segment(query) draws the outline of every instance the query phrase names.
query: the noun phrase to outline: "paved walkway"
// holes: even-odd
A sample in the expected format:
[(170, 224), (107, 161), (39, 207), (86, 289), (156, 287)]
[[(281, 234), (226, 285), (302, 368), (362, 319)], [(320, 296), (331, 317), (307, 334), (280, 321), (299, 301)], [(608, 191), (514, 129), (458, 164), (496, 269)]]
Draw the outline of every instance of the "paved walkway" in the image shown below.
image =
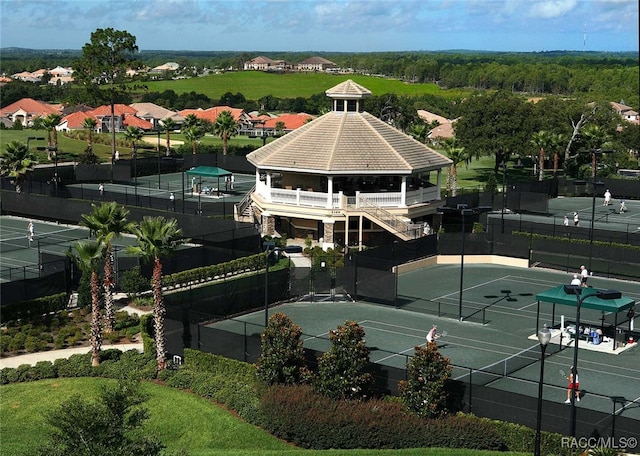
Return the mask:
[[(90, 352), (90, 346), (77, 347), (59, 350), (46, 351), (16, 356), (0, 358), (0, 369), (7, 368), (15, 368), (23, 364), (35, 365), (39, 361), (55, 361), (56, 359), (67, 358), (75, 354), (84, 354)], [(127, 343), (125, 344), (103, 345), (101, 350), (114, 349), (118, 349), (124, 352), (133, 349), (143, 352), (143, 343)]]

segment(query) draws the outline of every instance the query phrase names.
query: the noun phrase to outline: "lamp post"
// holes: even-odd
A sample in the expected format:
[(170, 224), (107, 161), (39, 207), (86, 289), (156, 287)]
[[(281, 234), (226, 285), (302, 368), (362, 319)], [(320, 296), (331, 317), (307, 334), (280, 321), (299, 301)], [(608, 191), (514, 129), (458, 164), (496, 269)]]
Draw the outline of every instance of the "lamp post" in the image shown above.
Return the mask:
[(547, 346), (551, 338), (551, 333), (546, 324), (545, 324), (542, 329), (538, 331), (537, 337), (539, 341), (541, 350), (541, 358), (540, 375), (538, 389), (537, 417), (536, 422), (536, 429), (534, 449), (534, 456), (540, 456), (541, 436), (542, 401), (543, 393), (544, 371), (545, 354)]
[(271, 255), (275, 252), (279, 252), (292, 253), (301, 251), (300, 247), (293, 246), (281, 247), (275, 247), (275, 243), (271, 241), (262, 243), (265, 248), (265, 287), (264, 296), (265, 318), (265, 328), (267, 327), (268, 323), (269, 298), (268, 293), (269, 279), (268, 281), (269, 273), (269, 263)]
[(501, 164), (503, 172), (502, 196), (502, 200), (501, 221), (501, 233), (504, 234), (504, 227), (505, 229), (504, 220), (504, 214), (506, 206), (506, 180), (507, 164), (504, 162)]
[(596, 195), (596, 188), (598, 184), (597, 179), (597, 156), (610, 151), (604, 151), (600, 149), (591, 149), (592, 159), (592, 163), (593, 171), (592, 175), (593, 179), (592, 186), (592, 210), (590, 226), (589, 235), (590, 244), (589, 255), (588, 270), (592, 272), (592, 257), (594, 230)]
[[(579, 285), (564, 285), (564, 290), (566, 294), (575, 294), (577, 302), (576, 309), (575, 330), (574, 335), (575, 337), (572, 369), (574, 382), (578, 381), (578, 350), (580, 331), (580, 312), (582, 303), (588, 298), (594, 296), (598, 298), (608, 300), (621, 298), (621, 292), (614, 290), (609, 290), (595, 291), (595, 293), (586, 293), (582, 296), (583, 290), (593, 290), (589, 288), (584, 288)], [(576, 437), (576, 389), (571, 387), (570, 403), (571, 407), (570, 414), (570, 436)]]
[(161, 187), (161, 164), (160, 143), (160, 130), (158, 127), (157, 134), (157, 151), (158, 171), (158, 189), (162, 188)]
[(57, 147), (52, 147), (54, 148), (47, 148), (50, 153), (54, 161), (54, 181), (55, 191), (56, 197), (58, 194), (58, 158), (57, 151), (58, 151)]
[(460, 279), (459, 302), (459, 321), (463, 321), (462, 313), (463, 293), (463, 277), (464, 265), (465, 243), (465, 222), (466, 216), (473, 214), (473, 210), (464, 208), (462, 208), (460, 213), (462, 217), (462, 233), (461, 256)]

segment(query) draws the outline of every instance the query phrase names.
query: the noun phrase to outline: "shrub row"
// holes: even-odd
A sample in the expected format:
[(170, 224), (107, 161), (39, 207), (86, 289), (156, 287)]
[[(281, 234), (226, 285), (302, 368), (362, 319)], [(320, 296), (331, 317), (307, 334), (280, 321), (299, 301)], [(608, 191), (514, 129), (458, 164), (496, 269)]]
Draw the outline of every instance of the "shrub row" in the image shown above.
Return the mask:
[(19, 303), (15, 303), (2, 306), (1, 322), (4, 323), (12, 320), (25, 319), (30, 319), (45, 314), (65, 309), (68, 303), (68, 297), (66, 293), (61, 293), (36, 299), (30, 301)]
[(254, 271), (261, 269), (265, 267), (265, 259), (264, 254), (257, 254), (251, 256), (240, 258), (227, 262), (193, 269), (164, 276), (163, 281), (163, 285), (169, 287), (177, 287), (195, 283), (199, 283), (245, 272)]
[[(553, 240), (576, 244), (588, 245), (592, 242), (588, 239), (578, 239), (561, 236), (556, 236), (540, 234), (523, 231), (513, 231), (511, 235), (526, 236), (535, 239)], [(594, 240), (592, 244), (607, 247), (614, 247), (635, 250), (640, 250), (640, 246), (616, 242), (609, 242)]]
[(439, 447), (493, 450), (507, 449), (499, 435), (495, 426), (490, 423), (469, 415), (455, 415), (435, 420), (427, 420), (406, 412), (398, 401), (373, 400), (365, 401), (335, 401), (318, 394), (309, 386), (287, 386), (279, 385), (269, 388), (261, 398), (259, 411), (263, 421), (263, 427), (273, 434), (308, 449), (350, 448), (388, 448), (393, 449), (406, 448)]

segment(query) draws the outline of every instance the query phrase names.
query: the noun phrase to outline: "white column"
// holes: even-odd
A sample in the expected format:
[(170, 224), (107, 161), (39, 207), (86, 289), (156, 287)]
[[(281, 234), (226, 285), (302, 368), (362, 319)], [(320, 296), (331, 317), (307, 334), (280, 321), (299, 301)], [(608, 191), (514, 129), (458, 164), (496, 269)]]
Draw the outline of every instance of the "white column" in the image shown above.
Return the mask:
[(406, 176), (402, 176), (401, 184), (400, 188), (401, 194), (401, 205), (402, 207), (406, 207), (406, 192), (407, 178)]
[(361, 214), (359, 217), (359, 225), (358, 234), (359, 238), (358, 241), (358, 250), (361, 251), (363, 250), (363, 217)]
[(266, 197), (267, 201), (271, 202), (272, 201), (271, 190), (271, 174), (272, 173), (268, 172), (266, 174)]
[(326, 208), (332, 208), (332, 203), (333, 197), (332, 199), (333, 193), (333, 177), (328, 175), (327, 180), (327, 195), (328, 195)]
[(345, 219), (345, 249), (349, 250), (348, 249), (349, 245), (349, 217), (347, 212)]
[(441, 175), (442, 171), (443, 170), (439, 169), (437, 171), (437, 181), (436, 185), (437, 189), (437, 195), (436, 200), (440, 200), (441, 198)]

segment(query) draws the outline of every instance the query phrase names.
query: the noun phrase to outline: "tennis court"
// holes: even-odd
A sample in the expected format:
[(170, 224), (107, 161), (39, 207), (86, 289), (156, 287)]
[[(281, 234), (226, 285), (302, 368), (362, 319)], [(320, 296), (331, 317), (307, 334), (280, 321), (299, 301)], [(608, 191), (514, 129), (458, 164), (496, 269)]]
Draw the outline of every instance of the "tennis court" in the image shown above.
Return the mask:
[[(22, 280), (39, 277), (42, 264), (42, 258), (43, 254), (62, 256), (66, 255), (80, 239), (91, 239), (89, 230), (81, 226), (67, 225), (33, 219), (10, 216), (0, 216), (0, 257), (1, 265), (0, 281)], [(113, 243), (116, 251), (123, 250), (126, 246), (135, 244), (135, 237), (127, 235), (119, 238)], [(27, 227), (30, 220), (34, 223), (34, 235), (30, 238)]]
[[(328, 332), (348, 320), (357, 321), (365, 330), (367, 346), (371, 349), (370, 360), (386, 366), (404, 368), (416, 345), (424, 344), (427, 331), (435, 324), (448, 334), (438, 340), (439, 351), (450, 359), (454, 368), (452, 377), (467, 382), (470, 374), (474, 377), (472, 381), (508, 391), (537, 396), (540, 350), (537, 340), (532, 340), (536, 327), (537, 293), (570, 281), (568, 274), (550, 270), (517, 268), (502, 266), (465, 264), (462, 309), (463, 316), (484, 312), (484, 323), (474, 318), (459, 322), (458, 315), (460, 302), (459, 287), (460, 265), (446, 265), (420, 269), (398, 276), (399, 308), (364, 302), (300, 302), (284, 304), (269, 310), (283, 312), (303, 329), (304, 348), (325, 351), (330, 347)], [(579, 406), (607, 413), (611, 413), (612, 397), (624, 398), (624, 416), (640, 419), (640, 350), (634, 345), (615, 354), (590, 351), (581, 343), (579, 351), (579, 370), (584, 397)], [(567, 371), (573, 363), (573, 345), (566, 350), (547, 348), (553, 354), (546, 360), (544, 399), (561, 403), (566, 397), (567, 379), (559, 374), (560, 369)], [(206, 325), (227, 331), (255, 335), (262, 331), (264, 311)], [(640, 300), (640, 287), (637, 283), (594, 277), (589, 281), (595, 288), (616, 289), (631, 299)], [(575, 308), (559, 306), (556, 310), (556, 323), (563, 314), (568, 321), (575, 317)], [(551, 322), (552, 304), (540, 303), (540, 322)], [(600, 321), (601, 313), (583, 309), (581, 321)]]

